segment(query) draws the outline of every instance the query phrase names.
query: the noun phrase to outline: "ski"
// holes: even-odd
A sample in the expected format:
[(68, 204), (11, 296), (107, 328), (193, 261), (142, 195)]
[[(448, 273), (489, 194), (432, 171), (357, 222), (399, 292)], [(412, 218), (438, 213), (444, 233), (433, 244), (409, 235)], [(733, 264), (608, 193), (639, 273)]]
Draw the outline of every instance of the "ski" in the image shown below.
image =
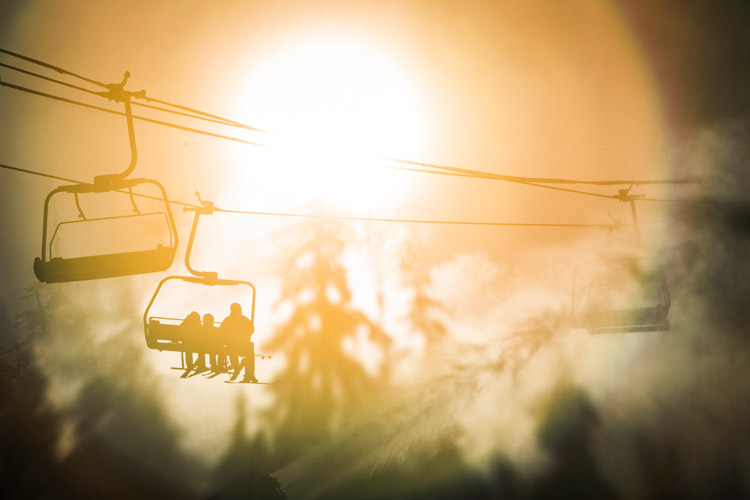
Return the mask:
[(244, 384), (265, 385), (273, 385), (278, 383), (280, 381), (267, 382), (263, 382), (261, 381), (255, 382), (236, 380), (232, 381), (230, 380), (226, 380), (225, 383), (232, 384)]

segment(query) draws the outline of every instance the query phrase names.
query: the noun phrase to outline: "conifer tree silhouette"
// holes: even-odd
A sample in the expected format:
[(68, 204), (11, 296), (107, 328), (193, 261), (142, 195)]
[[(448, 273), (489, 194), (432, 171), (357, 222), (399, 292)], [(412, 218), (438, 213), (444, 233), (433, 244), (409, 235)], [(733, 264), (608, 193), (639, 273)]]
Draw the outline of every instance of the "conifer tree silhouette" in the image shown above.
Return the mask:
[(269, 460), (269, 453), (266, 435), (260, 432), (253, 436), (249, 436), (246, 429), (248, 419), (253, 417), (246, 411), (246, 401), (243, 393), (239, 393), (235, 400), (235, 420), (231, 431), (230, 444), (220, 460), (213, 473), (213, 482), (217, 488), (221, 488), (247, 474), (249, 470), (259, 469), (267, 472)]
[(407, 239), (401, 253), (401, 271), (405, 285), (411, 289), (413, 293), (407, 318), (414, 331), (422, 335), (428, 345), (435, 344), (444, 338), (447, 333), (446, 327), (438, 317), (443, 308), (442, 303), (430, 296), (429, 291), (431, 284), (431, 279), (428, 268), (417, 260), (414, 250), (415, 238), (412, 232), (412, 237)]
[[(75, 296), (75, 288), (51, 287), (40, 285), (30, 290), (36, 306), (16, 316), (17, 324), (28, 331), (32, 361), (17, 383), (9, 415), (19, 424), (13, 429), (13, 438), (29, 455), (31, 463), (16, 464), (30, 480), (19, 486), (21, 494), (18, 498), (54, 497), (65, 498), (132, 498), (137, 497), (192, 498), (198, 493), (188, 479), (202, 472), (179, 447), (180, 433), (169, 417), (159, 396), (158, 386), (142, 379), (150, 374), (143, 360), (139, 343), (130, 342), (139, 326), (138, 315), (132, 313), (136, 303), (125, 288), (116, 290), (117, 303), (106, 309), (111, 316), (112, 334), (104, 343), (91, 326), (91, 308), (97, 306), (95, 301), (86, 302)], [(62, 409), (51, 406), (48, 397), (53, 389), (52, 376), (58, 386), (70, 384), (78, 388)], [(64, 428), (68, 430), (67, 437), (61, 440)], [(59, 446), (67, 441), (66, 448)]]
[[(32, 343), (43, 334), (44, 317), (41, 310), (37, 306), (16, 314), (9, 330), (1, 331), (3, 339), (14, 338), (18, 341), (0, 351), (0, 481), (3, 485), (4, 498), (37, 498), (59, 496), (60, 486), (59, 467), (55, 459), (55, 449), (61, 425), (61, 415), (50, 407), (45, 399), (49, 383), (32, 359)], [(25, 289), (29, 294), (26, 298), (38, 300), (38, 285)], [(11, 336), (10, 329), (15, 330)]]
[(355, 406), (358, 401), (376, 382), (377, 375), (369, 373), (357, 358), (348, 351), (345, 344), (364, 337), (383, 350), (392, 340), (361, 311), (352, 306), (350, 289), (346, 279), (346, 271), (341, 261), (344, 248), (339, 226), (320, 222), (311, 222), (307, 228), (308, 238), (291, 253), (282, 288), (281, 302), (291, 304), (294, 310), (288, 320), (279, 327), (266, 347), (272, 351), (282, 353), (286, 361), (284, 372), (278, 376), (285, 382), (278, 387), (278, 398), (272, 412), (272, 418), (280, 423), (277, 429), (277, 444), (278, 458), (282, 464), (299, 451), (301, 447), (321, 441), (333, 433), (337, 419)]

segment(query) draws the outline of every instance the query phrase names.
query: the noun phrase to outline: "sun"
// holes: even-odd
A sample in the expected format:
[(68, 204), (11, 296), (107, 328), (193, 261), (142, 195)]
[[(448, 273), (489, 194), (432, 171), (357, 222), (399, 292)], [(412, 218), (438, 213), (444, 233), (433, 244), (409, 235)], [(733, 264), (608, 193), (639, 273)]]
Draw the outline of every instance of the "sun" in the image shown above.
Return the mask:
[(419, 154), (424, 143), (425, 115), (413, 75), (398, 63), (397, 57), (357, 40), (330, 37), (302, 40), (273, 52), (249, 70), (240, 105), (247, 120), (273, 132), (266, 140), (272, 147), (264, 157), (263, 173), (253, 172), (253, 182), (265, 182), (275, 195), (293, 203), (319, 201), (338, 210), (352, 212), (387, 207), (396, 200), (404, 188), (408, 176), (384, 168), (384, 157), (412, 157)]

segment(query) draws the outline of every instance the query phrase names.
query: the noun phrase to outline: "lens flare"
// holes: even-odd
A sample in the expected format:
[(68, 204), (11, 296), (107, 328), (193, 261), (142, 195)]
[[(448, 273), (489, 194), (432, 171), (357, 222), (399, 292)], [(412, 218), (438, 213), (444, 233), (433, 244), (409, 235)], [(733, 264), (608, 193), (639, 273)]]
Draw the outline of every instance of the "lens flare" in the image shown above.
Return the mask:
[(302, 41), (272, 53), (250, 71), (241, 106), (243, 113), (276, 134), (269, 138), (275, 151), (268, 155), (263, 173), (259, 174), (271, 190), (294, 202), (320, 201), (339, 210), (360, 210), (388, 206), (403, 188), (402, 177), (382, 168), (383, 158), (390, 155), (413, 155), (423, 141), (425, 115), (421, 108), (420, 97), (408, 71), (398, 66), (396, 58), (354, 40), (330, 38)]

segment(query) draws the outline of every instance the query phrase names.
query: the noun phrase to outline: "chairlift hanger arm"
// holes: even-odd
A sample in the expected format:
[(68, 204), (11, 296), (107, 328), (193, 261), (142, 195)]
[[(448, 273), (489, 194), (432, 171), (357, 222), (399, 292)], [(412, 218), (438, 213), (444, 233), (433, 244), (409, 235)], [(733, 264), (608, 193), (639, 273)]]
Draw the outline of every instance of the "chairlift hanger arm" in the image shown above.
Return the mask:
[[(101, 190), (109, 190), (111, 184), (115, 181), (122, 180), (129, 176), (133, 171), (137, 162), (137, 150), (135, 138), (131, 101), (131, 97), (145, 97), (145, 90), (134, 92), (124, 90), (124, 86), (131, 73), (126, 72), (123, 81), (119, 83), (106, 85), (99, 82), (93, 82), (107, 88), (108, 92), (97, 92), (91, 91), (91, 93), (105, 97), (112, 100), (124, 103), (125, 107), (125, 113), (110, 110), (33, 90), (4, 82), (0, 80), (1, 85), (66, 102), (82, 105), (86, 107), (117, 114), (122, 114), (126, 116), (131, 154), (131, 159), (127, 168), (122, 173), (98, 175), (94, 179), (94, 184), (102, 186)], [(26, 59), (26, 58), (0, 49), (0, 52), (5, 52)], [(58, 68), (48, 66), (54, 69)]]
[(185, 264), (188, 271), (195, 276), (204, 278), (205, 280), (218, 281), (218, 275), (216, 272), (202, 271), (195, 270), (190, 263), (190, 258), (199, 220), (201, 214), (211, 215), (214, 210), (213, 202), (205, 201), (200, 198), (200, 194), (196, 191), (195, 195), (197, 196), (201, 204), (199, 207), (183, 207), (184, 212), (191, 211), (195, 213), (185, 255)]
[(99, 95), (124, 104), (131, 155), (131, 159), (127, 168), (122, 172), (118, 174), (106, 174), (95, 177), (94, 184), (108, 184), (114, 181), (127, 178), (133, 171), (137, 162), (137, 151), (134, 128), (131, 100), (132, 97), (145, 97), (145, 90), (141, 90), (136, 92), (130, 91), (126, 91), (124, 87), (130, 75), (130, 71), (126, 71), (121, 82), (106, 85), (109, 91), (99, 93)]
[(641, 238), (636, 209), (635, 201), (645, 199), (645, 194), (629, 194), (633, 186), (632, 184), (627, 188), (618, 190), (618, 194), (611, 197), (622, 202), (626, 202), (630, 204), (632, 218), (635, 235), (636, 247), (641, 247)]

